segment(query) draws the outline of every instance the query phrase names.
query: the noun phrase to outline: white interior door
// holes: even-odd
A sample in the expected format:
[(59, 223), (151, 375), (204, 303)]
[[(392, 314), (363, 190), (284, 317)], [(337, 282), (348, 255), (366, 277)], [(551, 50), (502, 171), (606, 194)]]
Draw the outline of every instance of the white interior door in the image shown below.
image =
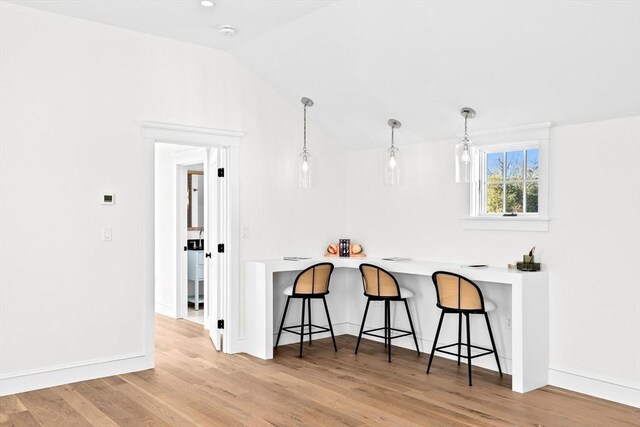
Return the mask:
[(223, 318), (221, 311), (221, 303), (222, 282), (220, 278), (221, 271), (220, 256), (218, 252), (218, 245), (223, 242), (220, 233), (220, 189), (222, 179), (217, 175), (220, 167), (220, 149), (214, 148), (207, 148), (207, 157), (205, 165), (205, 194), (204, 221), (205, 237), (204, 288), (205, 310), (205, 326), (209, 331), (209, 335), (216, 350), (222, 350), (222, 331), (217, 322)]
[(215, 222), (217, 225), (217, 232), (218, 242), (224, 245), (223, 251), (217, 253), (216, 272), (216, 285), (215, 302), (217, 305), (217, 313), (218, 317), (223, 323), (222, 327), (217, 330), (220, 347), (215, 347), (221, 349), (224, 345), (223, 337), (228, 325), (226, 323), (228, 320), (229, 314), (227, 310), (228, 297), (227, 292), (230, 285), (230, 240), (229, 236), (230, 230), (230, 220), (229, 207), (230, 187), (228, 174), (229, 172), (229, 149), (225, 147), (219, 147), (217, 150), (217, 167), (219, 168), (216, 172), (222, 171), (222, 176), (216, 173), (217, 184), (216, 215)]

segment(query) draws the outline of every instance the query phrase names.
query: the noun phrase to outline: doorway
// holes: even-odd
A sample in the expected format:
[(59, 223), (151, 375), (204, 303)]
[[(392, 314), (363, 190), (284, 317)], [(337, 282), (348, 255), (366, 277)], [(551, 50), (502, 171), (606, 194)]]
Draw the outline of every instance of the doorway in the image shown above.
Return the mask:
[[(143, 219), (143, 277), (146, 303), (151, 300), (153, 304), (145, 304), (145, 333), (147, 353), (155, 352), (149, 344), (155, 342), (153, 323), (155, 312), (175, 317), (188, 317), (188, 296), (199, 297), (198, 305), (190, 304), (194, 311), (201, 311), (202, 322), (216, 349), (232, 353), (237, 346), (237, 320), (240, 316), (238, 300), (239, 254), (238, 246), (239, 230), (239, 207), (237, 166), (240, 132), (198, 128), (158, 123), (143, 123)], [(196, 212), (203, 216), (202, 226), (183, 227), (187, 222), (189, 213), (186, 208), (189, 194), (187, 190), (188, 171), (197, 172), (197, 164), (202, 166), (198, 192), (203, 191), (204, 200), (192, 200), (193, 205), (198, 205)], [(190, 293), (188, 274), (189, 240), (196, 241), (195, 251), (201, 251), (202, 257), (199, 264), (202, 268), (198, 283), (202, 285), (202, 291), (195, 289)], [(173, 163), (174, 177), (156, 182), (156, 157), (162, 155), (156, 148), (169, 146)], [(163, 197), (157, 190), (162, 186), (174, 187), (173, 208), (163, 212), (169, 220), (156, 217), (156, 201), (161, 202)], [(174, 257), (157, 251), (156, 241), (174, 246)], [(160, 286), (156, 292), (156, 284), (164, 281), (174, 285)], [(225, 337), (225, 348), (221, 345)], [(168, 275), (161, 272), (168, 269)]]
[(206, 149), (201, 147), (168, 143), (155, 143), (155, 287), (157, 312), (180, 319), (186, 319), (204, 325), (207, 301), (204, 294), (205, 289), (204, 264), (205, 221), (204, 208), (206, 203), (216, 204), (216, 194), (205, 185), (205, 164), (208, 155)]

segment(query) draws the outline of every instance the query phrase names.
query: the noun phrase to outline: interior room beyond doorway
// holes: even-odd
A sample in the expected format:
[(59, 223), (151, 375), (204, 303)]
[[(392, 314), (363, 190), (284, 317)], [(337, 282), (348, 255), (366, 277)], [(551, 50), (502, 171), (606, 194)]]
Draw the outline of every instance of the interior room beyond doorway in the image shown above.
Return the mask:
[(204, 270), (204, 241), (205, 237), (204, 212), (206, 186), (205, 171), (206, 152), (204, 148), (184, 145), (157, 143), (155, 149), (155, 252), (156, 260), (155, 275), (156, 309), (173, 317), (186, 319), (204, 325), (206, 308)]

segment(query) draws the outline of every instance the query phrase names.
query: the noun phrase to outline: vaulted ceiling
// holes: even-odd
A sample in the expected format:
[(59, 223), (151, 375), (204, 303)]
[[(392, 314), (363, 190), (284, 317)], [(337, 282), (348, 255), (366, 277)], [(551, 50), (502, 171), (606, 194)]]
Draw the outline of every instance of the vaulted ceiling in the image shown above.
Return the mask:
[[(316, 101), (308, 115), (348, 148), (355, 149), (386, 145), (389, 141), (388, 118), (396, 118), (404, 124), (397, 134), (397, 145), (450, 138), (462, 130), (461, 106), (472, 106), (479, 114), (469, 123), (472, 131), (551, 121), (559, 125), (636, 115), (640, 115), (640, 1), (431, 1), (377, 0), (305, 1), (250, 0), (216, 1), (215, 7), (203, 8), (197, 0), (169, 1), (97, 1), (20, 1), (16, 3), (228, 51), (291, 102), (294, 107), (302, 109), (299, 99), (304, 95)], [(218, 34), (217, 27), (224, 24), (236, 25), (239, 34), (231, 38)]]

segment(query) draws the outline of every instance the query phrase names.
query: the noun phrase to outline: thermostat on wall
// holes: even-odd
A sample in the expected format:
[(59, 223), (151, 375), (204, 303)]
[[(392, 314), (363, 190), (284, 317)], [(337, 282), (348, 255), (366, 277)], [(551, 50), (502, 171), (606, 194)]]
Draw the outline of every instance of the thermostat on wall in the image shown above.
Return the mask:
[(102, 204), (109, 205), (113, 205), (115, 202), (115, 194), (113, 193), (104, 193), (102, 197)]

